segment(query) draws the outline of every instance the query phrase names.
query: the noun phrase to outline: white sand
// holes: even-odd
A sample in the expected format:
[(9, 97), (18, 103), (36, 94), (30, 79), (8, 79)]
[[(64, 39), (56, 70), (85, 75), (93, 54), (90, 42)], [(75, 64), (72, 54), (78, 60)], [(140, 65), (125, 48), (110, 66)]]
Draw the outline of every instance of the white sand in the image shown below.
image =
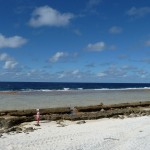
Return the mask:
[[(41, 126), (35, 128), (42, 128), (34, 131), (29, 133), (30, 134), (22, 133), (7, 135), (6, 134), (0, 138), (0, 150), (150, 150), (150, 116), (145, 116), (143, 117), (122, 119), (105, 119), (90, 121), (88, 121), (84, 124), (77, 124), (74, 122), (64, 121), (67, 126), (63, 127), (58, 127), (59, 125), (54, 122), (41, 123)], [(28, 126), (34, 126), (32, 121)]]

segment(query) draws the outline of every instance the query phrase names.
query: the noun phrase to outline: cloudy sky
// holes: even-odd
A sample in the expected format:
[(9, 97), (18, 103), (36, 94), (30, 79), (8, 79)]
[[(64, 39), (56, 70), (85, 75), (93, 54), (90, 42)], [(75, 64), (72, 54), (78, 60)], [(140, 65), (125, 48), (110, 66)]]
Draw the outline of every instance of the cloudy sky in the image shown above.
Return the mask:
[(150, 0), (65, 0), (0, 0), (0, 81), (21, 81), (66, 82), (150, 82), (150, 4)]

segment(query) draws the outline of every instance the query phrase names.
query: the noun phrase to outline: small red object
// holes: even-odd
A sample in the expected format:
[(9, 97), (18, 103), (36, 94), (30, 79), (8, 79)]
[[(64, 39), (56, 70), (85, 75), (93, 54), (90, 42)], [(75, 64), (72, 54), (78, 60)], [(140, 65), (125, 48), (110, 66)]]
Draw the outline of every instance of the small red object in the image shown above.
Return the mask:
[(40, 118), (40, 114), (39, 109), (36, 109), (37, 113), (36, 112), (36, 117), (37, 125), (39, 125)]

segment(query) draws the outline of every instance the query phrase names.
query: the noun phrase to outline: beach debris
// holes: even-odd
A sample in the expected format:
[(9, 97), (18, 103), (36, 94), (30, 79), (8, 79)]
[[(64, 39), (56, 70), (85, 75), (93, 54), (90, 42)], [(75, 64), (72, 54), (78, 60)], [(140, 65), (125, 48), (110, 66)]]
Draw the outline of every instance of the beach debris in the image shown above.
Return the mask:
[(115, 140), (119, 141), (119, 139), (108, 137), (110, 138), (104, 138), (104, 140)]
[(4, 130), (0, 130), (0, 134), (4, 133)]
[(56, 127), (63, 127), (67, 126), (64, 122), (64, 120), (59, 120), (55, 122), (57, 123), (56, 124), (60, 125), (58, 126)]
[(20, 133), (22, 130), (20, 127), (15, 126), (10, 128), (9, 128), (5, 130), (5, 133), (14, 132)]
[(60, 125), (56, 127), (63, 127), (68, 126), (64, 124), (60, 124)]
[(133, 113), (132, 112), (129, 116), (130, 118), (137, 117), (137, 115)]
[(2, 118), (0, 118), (0, 128), (5, 128), (5, 129), (13, 127), (18, 125), (24, 122), (27, 122), (32, 121), (32, 118), (29, 117), (29, 118), (25, 116), (20, 117), (16, 116), (6, 116)]
[(62, 120), (55, 121), (57, 122), (55, 123), (60, 124), (65, 121)]
[(40, 114), (39, 109), (36, 109), (36, 119), (37, 123), (36, 126), (41, 126), (39, 124), (40, 118)]
[(40, 126), (40, 124), (35, 124), (35, 126)]
[(104, 112), (105, 110), (103, 108), (99, 111)]
[(33, 132), (35, 129), (32, 127), (28, 127), (24, 129), (24, 133), (29, 132)]
[(4, 135), (0, 133), (0, 138)]
[(83, 119), (82, 121), (79, 121), (75, 124), (82, 124), (86, 123)]
[(56, 123), (60, 125), (58, 126), (56, 127), (63, 127), (68, 126), (63, 122), (58, 122)]
[(126, 117), (123, 115), (118, 115), (119, 119), (124, 119)]

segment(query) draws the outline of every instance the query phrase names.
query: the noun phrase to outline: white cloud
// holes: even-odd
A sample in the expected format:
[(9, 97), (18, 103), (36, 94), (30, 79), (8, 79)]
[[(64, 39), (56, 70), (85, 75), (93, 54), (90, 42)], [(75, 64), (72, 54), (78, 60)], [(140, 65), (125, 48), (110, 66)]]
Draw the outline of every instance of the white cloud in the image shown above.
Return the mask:
[(149, 12), (150, 14), (150, 7), (143, 7), (139, 8), (133, 7), (129, 9), (126, 13), (127, 15), (132, 16), (138, 17), (142, 17), (148, 14)]
[(98, 73), (97, 76), (101, 78), (107, 76), (107, 74), (102, 72)]
[(6, 53), (2, 53), (1, 55), (0, 53), (0, 61), (5, 61), (9, 59), (9, 57)]
[(126, 65), (120, 66), (112, 65), (108, 67), (108, 69), (107, 67), (105, 71), (101, 72), (100, 71), (97, 75), (97, 77), (102, 78), (115, 80), (115, 82), (117, 78), (118, 82), (120, 79), (120, 81), (122, 80), (126, 81), (124, 80), (128, 81), (130, 77), (131, 80), (132, 78), (137, 79), (144, 78), (148, 77), (149, 72), (145, 70), (138, 68), (134, 66)]
[(53, 63), (58, 61), (63, 58), (67, 56), (67, 54), (63, 52), (58, 52), (52, 56), (49, 60), (51, 61), (49, 62), (53, 62)]
[(5, 61), (4, 68), (5, 69), (11, 69), (15, 68), (15, 67), (18, 63), (17, 62), (12, 60), (7, 60), (9, 61)]
[(84, 72), (80, 72), (77, 68), (76, 70), (69, 71), (65, 71), (59, 72), (57, 76), (58, 76), (58, 79), (78, 79), (82, 77), (83, 73)]
[(87, 50), (94, 51), (100, 51), (104, 50), (105, 46), (105, 43), (103, 42), (96, 42), (98, 43), (91, 44), (91, 43), (87, 45)]
[(145, 46), (150, 46), (150, 40), (146, 40), (148, 41), (145, 41)]
[(2, 53), (1, 55), (0, 53), (0, 61), (4, 62), (4, 64), (3, 68), (6, 69), (14, 69), (18, 63), (12, 58), (7, 54), (6, 53)]
[(109, 29), (109, 33), (114, 34), (118, 34), (122, 32), (122, 28), (117, 26), (114, 26)]
[(8, 47), (9, 48), (16, 48), (21, 46), (27, 42), (28, 41), (24, 38), (20, 36), (6, 37), (4, 35), (0, 34), (0, 48), (4, 48)]
[(77, 75), (79, 72), (78, 68), (76, 71), (75, 69), (72, 73), (73, 75)]
[(63, 73), (59, 75), (58, 78), (60, 79), (65, 77), (66, 75)]
[(56, 27), (64, 26), (68, 25), (70, 22), (70, 20), (75, 16), (71, 13), (61, 13), (58, 11), (48, 6), (41, 6), (43, 7), (39, 7), (34, 10), (31, 18), (29, 22), (29, 25), (33, 27), (50, 26), (58, 26)]

